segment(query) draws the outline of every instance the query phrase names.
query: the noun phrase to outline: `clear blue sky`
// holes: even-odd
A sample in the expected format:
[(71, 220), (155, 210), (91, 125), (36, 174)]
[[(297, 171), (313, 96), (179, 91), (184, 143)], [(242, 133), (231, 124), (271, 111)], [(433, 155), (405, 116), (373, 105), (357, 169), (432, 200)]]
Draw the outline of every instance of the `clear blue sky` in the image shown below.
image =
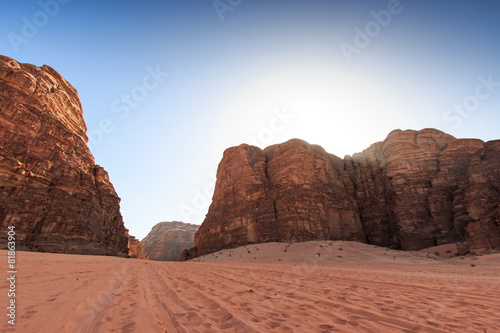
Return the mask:
[(408, 129), (437, 128), (458, 137), (474, 137), (488, 140), (500, 138), (500, 1), (428, 1), (266, 0), (114, 1), (52, 0), (30, 1), (1, 0), (0, 5), (0, 53), (37, 66), (47, 64), (59, 71), (79, 92), (96, 162), (106, 168), (122, 201), (121, 210), (130, 233), (142, 239), (157, 222), (177, 220), (201, 225), (211, 199), (215, 171), (225, 149), (246, 142), (263, 147), (297, 137), (322, 146), (328, 151), (341, 157), (361, 151), (374, 142), (382, 140), (395, 128)]

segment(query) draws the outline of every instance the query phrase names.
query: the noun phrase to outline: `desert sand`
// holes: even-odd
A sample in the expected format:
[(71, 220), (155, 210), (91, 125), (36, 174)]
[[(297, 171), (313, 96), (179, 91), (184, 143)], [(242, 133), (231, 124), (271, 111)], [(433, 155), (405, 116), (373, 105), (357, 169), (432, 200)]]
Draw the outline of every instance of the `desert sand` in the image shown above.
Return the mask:
[[(292, 244), (280, 243), (259, 244), (219, 252), (187, 262), (159, 262), (124, 258), (17, 252), (16, 329), (6, 323), (7, 281), (2, 279), (1, 303), (5, 313), (1, 329), (6, 332), (482, 332), (500, 332), (500, 253), (476, 257), (453, 257), (446, 259), (429, 252), (401, 252), (353, 242), (318, 242)], [(7, 252), (0, 251), (6, 267)]]

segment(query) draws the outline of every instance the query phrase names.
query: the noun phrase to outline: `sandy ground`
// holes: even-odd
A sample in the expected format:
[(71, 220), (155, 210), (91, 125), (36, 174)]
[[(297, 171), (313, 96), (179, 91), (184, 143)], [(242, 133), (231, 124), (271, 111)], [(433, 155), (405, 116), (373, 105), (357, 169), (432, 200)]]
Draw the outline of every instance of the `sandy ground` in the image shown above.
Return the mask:
[[(443, 259), (430, 252), (401, 252), (350, 242), (309, 242), (296, 244), (276, 243), (254, 245), (220, 252), (185, 263), (149, 261), (104, 257), (17, 252), (16, 301), (16, 329), (7, 324), (7, 280), (2, 278), (0, 304), (4, 312), (0, 330), (9, 332), (293, 332), (500, 332), (500, 254), (472, 257)], [(7, 278), (7, 252), (0, 251), (4, 274)]]

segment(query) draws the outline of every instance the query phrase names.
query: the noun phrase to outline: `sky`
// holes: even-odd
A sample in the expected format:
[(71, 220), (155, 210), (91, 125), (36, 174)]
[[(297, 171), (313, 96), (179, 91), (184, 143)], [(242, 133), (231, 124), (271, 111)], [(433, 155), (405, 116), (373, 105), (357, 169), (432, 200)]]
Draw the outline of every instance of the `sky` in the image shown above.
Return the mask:
[(225, 149), (245, 143), (264, 148), (296, 137), (318, 145), (340, 157), (358, 152), (385, 138), (394, 129), (436, 128), (459, 138), (500, 139), (500, 1), (417, 0), (363, 1), (335, 0), (204, 0), (176, 1), (152, 0), (46, 0), (34, 1), (0, 0), (0, 53), (22, 62), (53, 67), (78, 90), (88, 130), (90, 148), (97, 163), (106, 169), (121, 200), (121, 212), (129, 232), (142, 240), (157, 222), (174, 221), (201, 224), (208, 210), (214, 187), (216, 170)]

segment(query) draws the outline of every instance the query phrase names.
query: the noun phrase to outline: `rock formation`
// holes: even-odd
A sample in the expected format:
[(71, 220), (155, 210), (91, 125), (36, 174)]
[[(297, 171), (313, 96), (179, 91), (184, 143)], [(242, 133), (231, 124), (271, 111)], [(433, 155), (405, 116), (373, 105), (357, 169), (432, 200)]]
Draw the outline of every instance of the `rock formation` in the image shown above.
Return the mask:
[(485, 143), (484, 148), (480, 149), (471, 155), (468, 169), (466, 174), (460, 181), (460, 186), (454, 202), (454, 207), (457, 212), (460, 212), (460, 221), (462, 228), (465, 224), (465, 232), (471, 252), (479, 254), (491, 249), (500, 249), (500, 140), (490, 141)]
[(181, 222), (161, 222), (154, 226), (147, 236), (142, 240), (143, 248), (150, 260), (169, 261), (178, 261), (184, 249), (192, 247), (194, 244), (194, 234), (200, 226)]
[(197, 253), (197, 249), (194, 245), (192, 248), (188, 249), (184, 249), (179, 259), (179, 261), (186, 261), (197, 257), (198, 255)]
[(414, 250), (453, 242), (468, 241), (471, 253), (479, 253), (500, 247), (500, 140), (487, 142), (474, 139), (458, 139), (434, 129), (425, 129), (420, 131), (392, 131), (384, 141), (374, 144), (362, 152), (341, 159), (325, 152), (323, 148), (295, 139), (262, 150), (245, 144), (226, 150), (217, 172), (217, 180), (212, 203), (206, 218), (195, 236), (195, 248), (186, 251), (183, 258), (192, 258), (195, 251), (200, 255), (245, 244), (275, 241), (303, 241), (319, 239), (334, 240), (355, 240), (397, 249)]
[[(104, 169), (97, 165), (87, 145), (86, 127), (80, 101), (76, 90), (62, 76), (49, 66), (38, 67), (28, 64), (21, 64), (11, 58), (0, 56), (0, 225), (4, 231), (7, 226), (15, 226), (17, 250), (68, 253), (111, 255), (128, 252), (126, 231), (119, 208), (119, 199)], [(0, 237), (0, 247), (6, 248), (6, 237)]]
[(132, 258), (142, 259), (147, 260), (149, 259), (143, 248), (143, 246), (141, 242), (133, 236), (129, 236), (128, 246), (129, 250), (128, 255)]

